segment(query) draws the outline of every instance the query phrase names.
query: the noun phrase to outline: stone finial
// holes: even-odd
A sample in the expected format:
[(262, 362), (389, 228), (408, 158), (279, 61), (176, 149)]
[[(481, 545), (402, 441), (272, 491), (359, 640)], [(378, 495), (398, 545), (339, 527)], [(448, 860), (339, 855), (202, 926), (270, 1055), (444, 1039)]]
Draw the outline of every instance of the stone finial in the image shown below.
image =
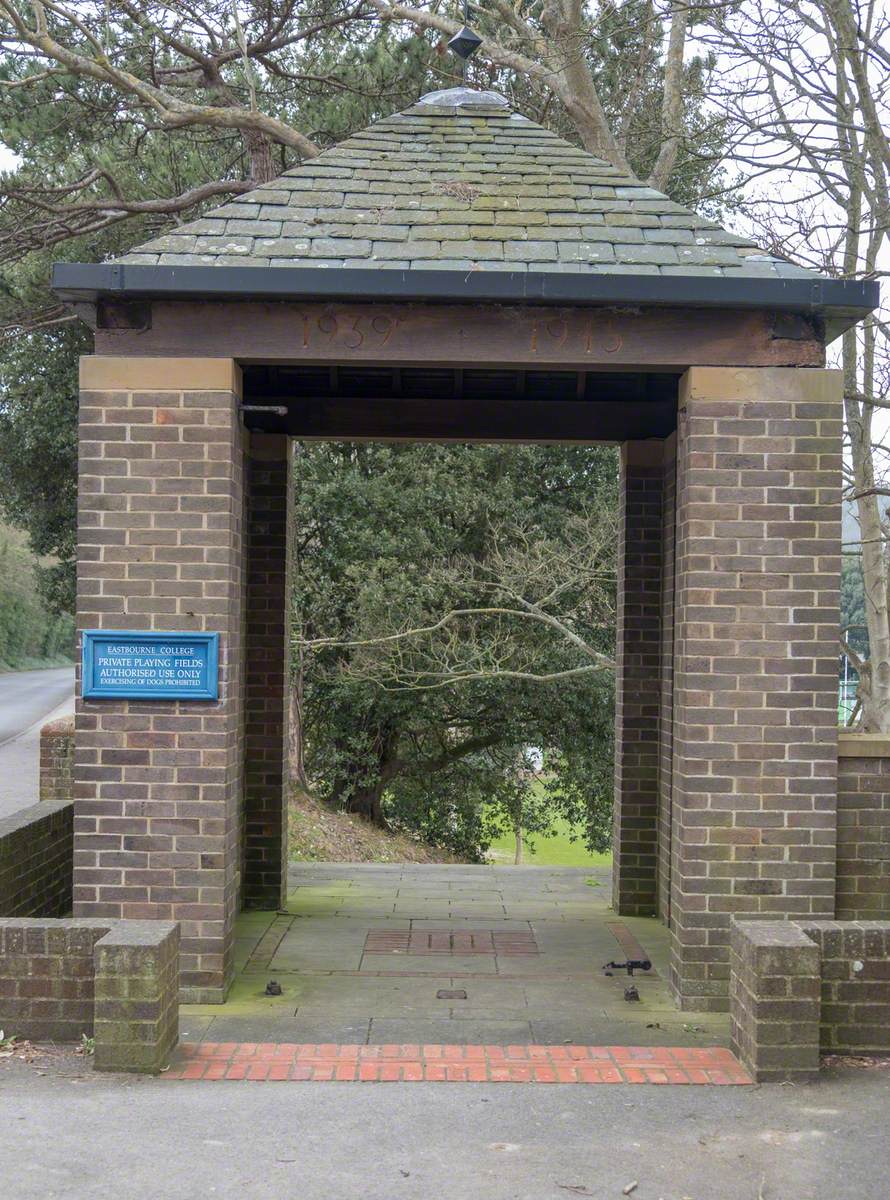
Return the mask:
[(510, 105), (506, 98), (493, 91), (483, 91), (464, 86), (428, 92), (417, 101), (419, 105), (442, 107), (462, 107), (473, 106), (496, 107), (510, 109)]

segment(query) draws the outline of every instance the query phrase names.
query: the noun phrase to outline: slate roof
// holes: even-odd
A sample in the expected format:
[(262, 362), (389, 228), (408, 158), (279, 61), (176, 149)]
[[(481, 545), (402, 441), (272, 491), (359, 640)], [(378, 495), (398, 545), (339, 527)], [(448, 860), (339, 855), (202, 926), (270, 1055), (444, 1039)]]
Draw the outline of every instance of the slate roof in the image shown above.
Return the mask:
[(377, 123), (263, 186), (133, 250), (115, 262), (156, 266), (295, 267), (519, 272), (819, 279), (813, 273), (762, 252), (754, 244), (719, 227), (517, 113), (496, 93), (454, 89), (425, 96), (418, 104)]

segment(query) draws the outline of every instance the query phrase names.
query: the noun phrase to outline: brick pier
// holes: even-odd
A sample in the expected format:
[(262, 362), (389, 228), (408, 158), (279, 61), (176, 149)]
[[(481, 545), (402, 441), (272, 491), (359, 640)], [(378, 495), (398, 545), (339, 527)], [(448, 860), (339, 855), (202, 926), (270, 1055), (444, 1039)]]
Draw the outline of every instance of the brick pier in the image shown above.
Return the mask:
[(244, 434), (239, 416), (240, 370), (228, 359), (114, 359), (95, 357), (82, 360), (80, 422), (78, 628), (215, 631), (220, 633), (220, 702), (76, 701), (74, 916), (96, 918), (179, 921), (182, 929), (181, 978), (183, 999), (222, 1002), (232, 977), (232, 932), (241, 892), (240, 843), (244, 760)]
[(692, 368), (681, 381), (677, 457), (673, 688), (671, 928), (673, 932), (673, 988), (681, 1008), (726, 1009), (728, 1000), (730, 918), (831, 917), (834, 913), (837, 803), (837, 657), (840, 571), (841, 376), (832, 370), (716, 369)]

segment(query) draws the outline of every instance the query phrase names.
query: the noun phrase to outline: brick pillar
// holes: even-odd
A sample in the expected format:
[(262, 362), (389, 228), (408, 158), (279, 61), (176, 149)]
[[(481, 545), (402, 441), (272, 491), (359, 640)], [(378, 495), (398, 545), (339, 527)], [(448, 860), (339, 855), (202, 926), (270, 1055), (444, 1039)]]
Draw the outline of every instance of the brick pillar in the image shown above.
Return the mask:
[(658, 915), (665, 924), (670, 921), (670, 892), (672, 845), (673, 730), (675, 546), (676, 501), (676, 433), (664, 441), (662, 524), (661, 619), (661, 670), (659, 712), (658, 830), (657, 886), (658, 900)]
[(179, 957), (180, 931), (177, 925), (166, 922), (130, 922), (112, 927), (94, 946), (94, 1070), (159, 1074), (167, 1068), (179, 1037)]
[(693, 368), (682, 380), (678, 434), (672, 815), (674, 849), (671, 892), (672, 988), (682, 1009), (725, 1010), (728, 1004), (730, 918), (832, 916), (834, 902), (837, 744), (837, 647), (840, 570), (841, 384), (839, 372), (788, 368), (739, 369)]
[(757, 1082), (795, 1081), (802, 1082), (817, 1078), (820, 1069), (821, 957), (819, 945), (793, 922), (754, 921), (733, 923), (731, 931), (730, 984), (731, 1048)]
[(248, 530), (245, 708), (245, 823), (244, 906), (249, 908), (279, 909), (286, 901), (287, 827), (287, 690), (289, 655), (288, 599), (288, 522), (291, 470), (288, 436), (253, 434), (250, 440), (248, 476)]
[(46, 723), (41, 727), (39, 742), (39, 797), (41, 801), (71, 799), (73, 754), (74, 750), (74, 717), (70, 716)]
[(230, 359), (87, 358), (81, 364), (79, 511), (78, 628), (215, 631), (220, 633), (220, 698), (218, 702), (77, 700), (74, 782), (75, 812), (74, 912), (77, 917), (156, 919), (181, 922), (181, 996), (188, 1001), (222, 1002), (233, 973), (233, 927), (240, 885), (238, 840), (243, 770), (242, 621), (243, 446), (238, 407), (240, 371)]
[(649, 915), (656, 911), (656, 872), (658, 808), (661, 568), (662, 548), (663, 442), (653, 440), (625, 443), (621, 456), (621, 505), (618, 554), (619, 572), (616, 643), (617, 647), (614, 828), (613, 833), (613, 908), (620, 914)]

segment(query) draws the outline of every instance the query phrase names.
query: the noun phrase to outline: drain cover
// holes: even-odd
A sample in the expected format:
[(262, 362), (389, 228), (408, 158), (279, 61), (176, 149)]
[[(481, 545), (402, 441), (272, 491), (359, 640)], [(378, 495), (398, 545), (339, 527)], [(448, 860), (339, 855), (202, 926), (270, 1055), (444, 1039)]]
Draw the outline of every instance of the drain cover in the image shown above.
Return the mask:
[(442, 989), (436, 992), (436, 999), (447, 1000), (467, 1000), (467, 990), (459, 989)]

